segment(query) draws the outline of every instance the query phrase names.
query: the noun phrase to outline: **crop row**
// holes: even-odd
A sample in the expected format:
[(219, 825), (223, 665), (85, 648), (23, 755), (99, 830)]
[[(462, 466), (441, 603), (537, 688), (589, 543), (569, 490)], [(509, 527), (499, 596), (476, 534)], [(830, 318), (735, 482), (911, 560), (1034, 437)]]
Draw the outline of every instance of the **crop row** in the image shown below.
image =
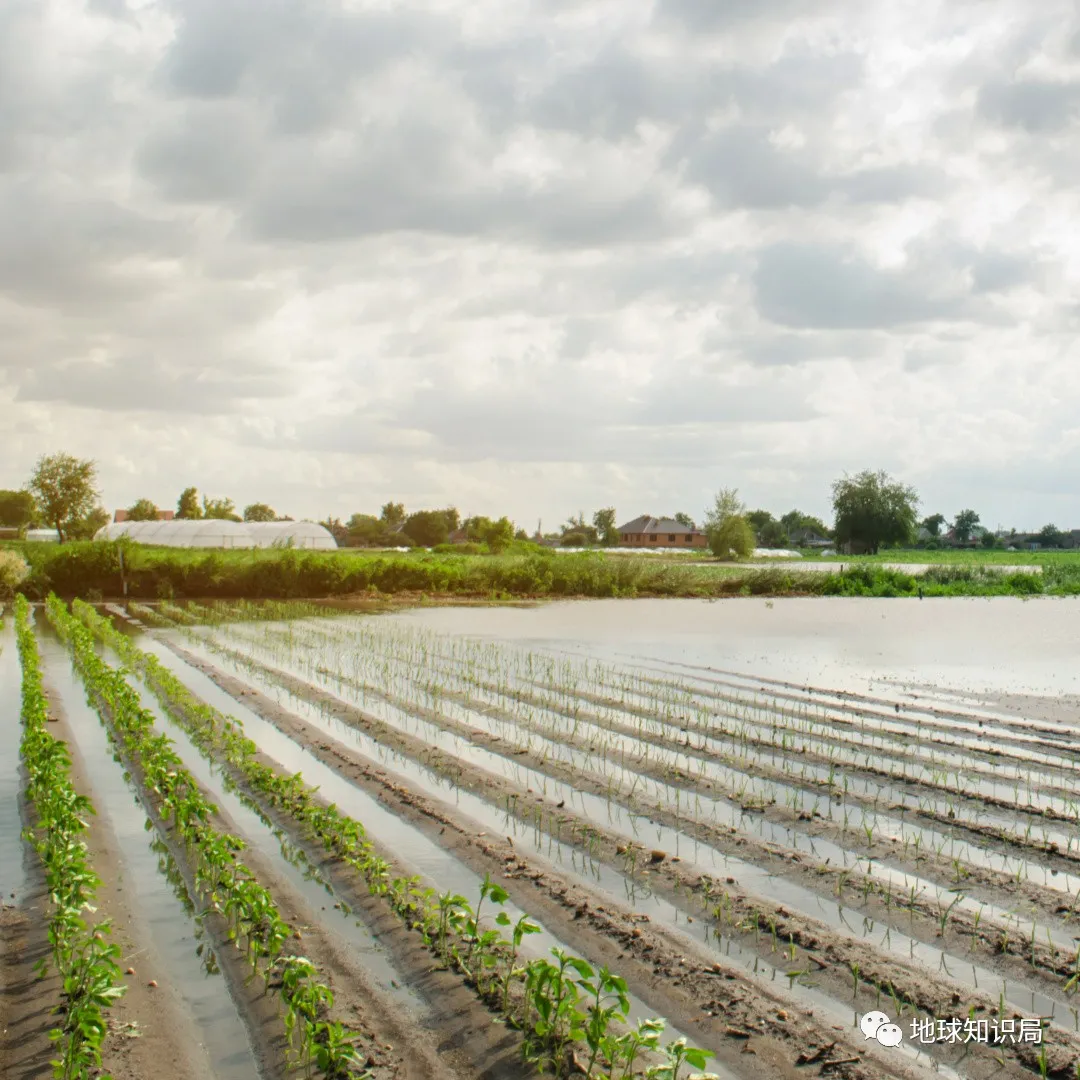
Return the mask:
[[(872, 850), (876, 828), (903, 840), (905, 860), (910, 842), (916, 866), (927, 857), (921, 846), (932, 847), (940, 869), (951, 866), (950, 889), (970, 876), (964, 864), (970, 860), (988, 868), (1006, 887), (1028, 867), (1022, 863), (1014, 875), (1004, 857), (899, 820), (858, 804), (834, 803), (820, 792), (791, 787), (789, 781), (759, 774), (772, 772), (751, 761), (724, 759), (664, 743), (657, 735), (626, 729), (600, 728), (585, 714), (563, 725), (564, 731), (534, 734), (541, 711), (517, 706), (507, 713), (490, 697), (462, 696), (449, 687), (425, 685), (429, 675), (396, 673), (399, 694), (373, 682), (357, 681), (314, 659), (307, 663), (302, 650), (299, 663), (323, 683), (358, 688), (366, 698), (376, 697), (404, 715), (419, 716), (474, 743), (482, 732), (498, 736), (502, 747), (540, 759), (540, 768), (583, 778), (587, 774), (606, 786), (607, 793), (621, 800), (640, 788), (637, 801), (652, 808), (669, 801), (677, 813), (711, 811), (713, 818), (738, 826), (750, 802), (778, 824), (757, 826), (757, 831), (770, 834), (772, 840), (798, 850), (813, 850), (811, 834), (792, 828), (793, 820), (807, 820), (815, 834), (829, 831), (847, 844), (849, 815), (853, 820), (855, 839)], [(1069, 875), (1043, 875), (1056, 892), (1069, 889)], [(813, 821), (822, 814), (803, 811), (803, 798), (826, 808), (825, 825)], [(785, 793), (791, 817), (781, 824), (785, 811), (770, 806), (778, 793)], [(842, 852), (831, 852), (834, 862), (849, 863)], [(505, 756), (501, 760), (504, 775), (513, 767)], [(399, 728), (403, 720), (391, 716), (390, 722)], [(500, 758), (493, 757), (490, 762), (498, 769)], [(730, 766), (751, 767), (748, 772)], [(951, 844), (947, 858), (941, 853)]]
[[(977, 828), (979, 846), (951, 841), (949, 857), (959, 864), (969, 860), (1006, 869), (1006, 857), (986, 853), (981, 846), (988, 834), (1021, 848), (1031, 846), (1033, 833), (1043, 839), (1038, 849), (1072, 859), (1077, 836), (1049, 827), (1045, 808), (1033, 817), (1018, 809), (1015, 789), (994, 800), (997, 811), (987, 809), (987, 799), (929, 781), (891, 775), (882, 783), (884, 757), (879, 753), (862, 764), (821, 761), (802, 737), (796, 739), (774, 725), (771, 735), (774, 745), (731, 732), (729, 722), (719, 716), (704, 729), (684, 715), (673, 724), (647, 714), (553, 700), (553, 695), (528, 686), (497, 684), (486, 676), (458, 671), (432, 650), (425, 666), (379, 656), (366, 640), (349, 649), (332, 634), (304, 628), (294, 633), (270, 631), (259, 638), (271, 652), (291, 660), (298, 647), (301, 664), (313, 675), (340, 685), (351, 667), (353, 685), (377, 696), (396, 686), (399, 696), (419, 697), (433, 708), (453, 703), (472, 712), (487, 726), (501, 719), (497, 734), (521, 742), (517, 728), (546, 737), (548, 753), (565, 753), (564, 746), (576, 741), (605, 764), (612, 759), (626, 766), (628, 748), (647, 772), (666, 780), (689, 776), (708, 779), (710, 791), (723, 790), (741, 805), (769, 806), (781, 794), (793, 819), (813, 819), (824, 805), (826, 816), (867, 831), (869, 844), (877, 827), (915, 845), (917, 863), (919, 842), (941, 848), (945, 838), (880, 812), (880, 805), (924, 813), (951, 834), (988, 815), (988, 828)], [(1042, 868), (1044, 884), (1068, 891), (1064, 877), (1052, 877)], [(233, 631), (247, 651), (254, 642), (248, 633)], [(530, 734), (529, 741), (544, 750), (543, 744)], [(330, 662), (312, 660), (312, 652)]]
[[(62, 1002), (55, 1011), (62, 1015), (62, 1024), (49, 1035), (58, 1047), (58, 1056), (52, 1063), (55, 1076), (64, 1080), (84, 1080), (101, 1066), (101, 1048), (107, 1034), (106, 1009), (125, 992), (119, 965), (120, 946), (110, 940), (111, 928), (107, 919), (92, 924), (86, 917), (91, 912), (100, 880), (93, 870), (83, 836), (94, 810), (89, 798), (76, 792), (71, 780), (68, 746), (48, 732), (47, 704), (28, 604), (21, 596), (15, 602), (16, 636), (22, 671), (22, 737), (19, 751), (27, 772), (26, 798), (32, 809), (32, 823), (23, 834), (41, 859), (50, 900), (48, 935), (53, 965), (62, 979)], [(40, 976), (47, 971), (47, 959), (36, 968)]]
[[(325, 619), (318, 629), (308, 624), (262, 630), (263, 640), (275, 639), (290, 647), (307, 638), (317, 637), (324, 647), (347, 649), (352, 664), (361, 663), (383, 682), (390, 667), (437, 673), (440, 686), (451, 680), (478, 686), (501, 696), (515, 697), (529, 691), (546, 709), (575, 717), (586, 704), (600, 717), (610, 714), (631, 723), (646, 719), (655, 726), (707, 736), (799, 756), (812, 752), (828, 763), (873, 764), (896, 779), (962, 792), (973, 784), (977, 794), (998, 794), (1018, 803), (1022, 791), (1018, 782), (1023, 772), (1029, 799), (1036, 783), (1048, 790), (1057, 787), (1057, 799), (1048, 804), (1059, 817), (1080, 821), (1080, 803), (1074, 798), (1076, 762), (1067, 757), (1016, 746), (1003, 756), (998, 739), (991, 748), (978, 728), (969, 739), (952, 725), (920, 720), (913, 724), (882, 716), (861, 716), (859, 725), (839, 724), (832, 711), (821, 710), (815, 717), (805, 704), (799, 709), (745, 694), (718, 694), (684, 683), (641, 678), (641, 674), (594, 661), (567, 661), (499, 647), (411, 633), (388, 632), (384, 624), (330, 623)], [(1034, 771), (1038, 764), (1062, 773), (1056, 777)]]
[[(586, 960), (553, 949), (553, 961), (540, 957), (525, 962), (519, 953), (523, 939), (540, 928), (525, 914), (512, 922), (507, 912), (498, 911), (492, 928), (483, 924), (483, 905), (503, 906), (508, 898), (505, 889), (485, 878), (475, 909), (463, 896), (423, 887), (418, 877), (391, 877), (389, 864), (377, 854), (360, 823), (318, 800), (315, 791), (297, 775), (288, 775), (256, 760), (257, 746), (243, 735), (240, 725), (200, 701), (153, 656), (143, 652), (86, 604), (75, 601), (74, 613), (128, 665), (142, 673), (152, 690), (203, 753), (227, 762), (268, 804), (297, 820), (332, 853), (359, 873), (372, 893), (387, 897), (395, 913), (420, 934), (441, 962), (460, 972), (505, 1020), (522, 1030), (525, 1057), (560, 1074), (582, 1065), (586, 1076), (616, 1078), (634, 1076), (639, 1056), (659, 1050), (665, 1060), (647, 1067), (645, 1075), (656, 1080), (676, 1080), (685, 1064), (700, 1070), (710, 1053), (687, 1045), (683, 1037), (660, 1046), (664, 1021), (650, 1018), (628, 1028), (629, 1003), (625, 981), (605, 968), (595, 969)], [(584, 1064), (574, 1057), (574, 1044), (583, 1044)], [(689, 1079), (704, 1080), (713, 1074), (698, 1073)], [(506, 938), (498, 927), (510, 929)]]
[[(1051, 944), (1045, 957), (1041, 946), (1036, 960), (1035, 938), (1036, 928), (1034, 923), (1028, 923), (1030, 930), (1030, 948), (1026, 947), (1016, 936), (1022, 921), (1017, 916), (980, 905), (971, 904), (965, 898), (955, 895), (945, 895), (942, 902), (939, 890), (939, 902), (936, 910), (933, 904), (919, 904), (920, 909), (927, 907), (927, 916), (934, 915), (934, 934), (939, 937), (944, 934), (946, 926), (950, 919), (955, 922), (959, 914), (958, 908), (971, 908), (972, 918), (966, 920), (973, 940), (986, 937), (991, 918), (999, 917), (1005, 921), (1005, 926), (1001, 928), (1000, 944), (995, 947), (1001, 951), (1019, 956), (1023, 953), (1035, 970), (1046, 969), (1047, 974), (1054, 972), (1065, 976), (1067, 983), (1064, 993), (1069, 994), (1076, 986), (1075, 972), (1070, 952), (1064, 961)], [(886, 871), (881, 882), (875, 881), (879, 874), (878, 866), (867, 863), (865, 869), (867, 876), (863, 877), (863, 903), (869, 890), (880, 891), (881, 897), (888, 909), (899, 903), (892, 891), (895, 884), (894, 876)], [(575, 789), (579, 788), (586, 778), (580, 770), (574, 768), (571, 776), (565, 769), (572, 766), (570, 762), (563, 766), (559, 765), (553, 757), (535, 767), (546, 769), (548, 775), (553, 776), (565, 773), (565, 778), (574, 784)], [(417, 717), (423, 715), (449, 731), (459, 731), (459, 727), (445, 717), (437, 718), (435, 714), (418, 708), (412, 707), (412, 714)], [(847, 879), (847, 887), (854, 887), (861, 875), (843, 871), (837, 884), (837, 896)], [(676, 821), (668, 823), (690, 835), (698, 835), (700, 830), (692, 821)], [(474, 779), (455, 772), (456, 781), (472, 791), (474, 785)], [(915, 912), (915, 898), (918, 882), (911, 886), (911, 912)], [(702, 833), (702, 838), (712, 842), (720, 838), (713, 830), (707, 835)], [(569, 811), (563, 811), (558, 816), (565, 824), (569, 819)], [(298, 692), (297, 685), (280, 682), (294, 693)], [(529, 780), (539, 791), (538, 778), (534, 777)], [(433, 765), (430, 755), (423, 755), (423, 759)], [(518, 810), (516, 801), (511, 811), (517, 816)], [(552, 798), (559, 798), (561, 794), (569, 794), (559, 791)], [(608, 793), (609, 797), (615, 792), (609, 786)], [(713, 803), (713, 800), (705, 799), (702, 803)], [(511, 812), (509, 804), (506, 811)], [(427, 742), (422, 736), (421, 742)], [(554, 835), (554, 823), (551, 823)], [(779, 836), (773, 835), (775, 841)], [(818, 851), (820, 857), (824, 852)]]
[(140, 776), (145, 790), (152, 794), (157, 814), (182, 841), (194, 872), (195, 886), (204, 903), (226, 921), (229, 940), (244, 951), (253, 976), (261, 970), (267, 988), (276, 990), (285, 1008), (285, 1028), (295, 1057), (309, 1066), (314, 1064), (325, 1077), (357, 1076), (351, 1069), (360, 1062), (352, 1043), (354, 1033), (329, 1018), (334, 996), (309, 959), (285, 952), (285, 945), (295, 932), (282, 917), (269, 892), (237, 856), (244, 846), (241, 839), (217, 829), (212, 823), (216, 811), (173, 749), (169, 739), (155, 730), (152, 714), (142, 707), (137, 692), (130, 687), (122, 673), (111, 668), (96, 655), (92, 634), (68, 614), (61, 601), (50, 595), (47, 607), (49, 619), (69, 646), (92, 703)]

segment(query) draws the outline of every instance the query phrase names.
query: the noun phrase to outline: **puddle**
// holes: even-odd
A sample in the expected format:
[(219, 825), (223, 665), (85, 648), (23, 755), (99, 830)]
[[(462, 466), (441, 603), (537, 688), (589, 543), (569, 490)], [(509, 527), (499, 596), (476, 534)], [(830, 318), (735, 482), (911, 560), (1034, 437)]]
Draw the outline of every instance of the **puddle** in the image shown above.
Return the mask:
[[(1080, 1030), (1080, 1015), (1070, 1005), (919, 941), (756, 866), (734, 859), (677, 831), (626, 811), (615, 803), (580, 791), (427, 724), (430, 739), (451, 753), (543, 793), (549, 808), (559, 799), (588, 818), (606, 823), (611, 830), (628, 839), (667, 851), (713, 877), (731, 876), (752, 893), (775, 899), (847, 936), (872, 940), (876, 947), (905, 959), (914, 960), (932, 973), (945, 972), (950, 978), (996, 997), (1001, 993), (1018, 1009), (1049, 1017), (1069, 1029)], [(328, 735), (408, 780), (412, 785), (450, 802), (489, 829), (515, 829), (515, 840), (534, 831), (491, 804), (458, 789), (423, 766), (394, 753), (314, 706), (186, 641), (184, 645), (277, 700)], [(238, 717), (241, 704), (215, 687), (217, 695), (212, 703), (222, 711)], [(261, 745), (262, 733), (255, 735), (249, 716), (282, 739), (286, 738), (244, 708), (245, 731)], [(161, 645), (153, 650), (178, 673), (182, 662)], [(409, 716), (415, 734), (421, 731), (426, 723)], [(545, 842), (538, 838), (533, 845), (542, 850)], [(897, 883), (909, 880), (898, 872)]]
[[(902, 896), (914, 891), (935, 898), (942, 910), (954, 903), (961, 909), (994, 917), (1029, 938), (1034, 923), (1011, 911), (952, 892), (953, 883), (943, 885), (861, 855), (832, 842), (745, 812), (737, 802), (705, 796), (625, 770), (605, 755), (597, 767), (610, 784), (614, 801), (640, 784), (639, 798), (700, 820), (710, 817), (716, 822), (758, 835), (763, 839), (866, 874), (899, 889)], [(248, 642), (248, 653), (269, 652), (282, 669), (302, 678), (313, 677), (324, 688), (364, 708), (396, 727), (435, 743), (443, 743), (450, 753), (521, 784), (543, 790), (552, 782), (544, 772), (533, 773), (506, 756), (474, 745), (387, 702), (383, 696), (349, 686), (340, 677), (282, 662), (279, 655)], [(1006, 859), (946, 836), (855, 807), (833, 803), (818, 793), (804, 792), (840, 824), (846, 814), (852, 816), (851, 826), (856, 832), (864, 823), (920, 845), (925, 840), (940, 852), (950, 843), (949, 858), (967, 858), (1012, 873)], [(565, 762), (574, 769), (589, 771), (591, 756), (555, 740), (522, 731), (512, 724), (445, 699), (436, 702), (443, 712), (471, 726), (526, 746), (536, 754)], [(749, 790), (770, 795), (784, 787), (774, 782), (758, 782), (752, 777), (695, 759), (694, 768), (703, 775), (740, 780)], [(1071, 955), (1075, 950), (1075, 936), (1044, 921), (1037, 930), (1040, 940), (1045, 936)], [(594, 730), (598, 741), (607, 738), (613, 751), (625, 746), (640, 750), (638, 742), (574, 720), (580, 730)], [(1054, 887), (1071, 894), (1073, 888), (1080, 889), (1080, 880), (1035, 866)], [(676, 761), (686, 755), (657, 751), (654, 757)], [(599, 800), (611, 817), (609, 800)], [(597, 812), (599, 807), (583, 808), (583, 812)]]
[(122, 876), (138, 897), (133, 909), (144, 926), (139, 936), (156, 955), (158, 969), (167, 972), (178, 999), (189, 1014), (206, 1055), (210, 1073), (218, 1080), (255, 1080), (259, 1075), (249, 1035), (222, 976), (209, 973), (196, 950), (206, 953), (204, 940), (192, 917), (191, 901), (178, 899), (177, 891), (184, 886), (159, 866), (159, 852), (153, 846), (157, 833), (146, 831), (147, 819), (143, 805), (125, 778), (122, 766), (113, 757), (113, 752), (99, 718), (86, 703), (83, 685), (72, 669), (69, 655), (50, 629), (39, 624), (38, 641), (46, 683), (60, 700), (93, 787), (92, 798), (100, 820), (108, 821), (120, 852)]
[[(550, 701), (522, 702), (509, 695), (518, 690), (502, 672), (503, 685), (493, 689), (475, 678), (461, 681), (461, 691), (477, 705), (472, 710), (406, 678), (405, 693), (420, 694), (422, 704), (435, 707), (469, 725), (586, 768), (590, 756), (566, 747), (556, 736), (572, 732), (603, 747), (603, 769), (610, 768), (607, 752), (640, 754), (643, 750), (657, 763), (719, 782), (730, 792), (739, 791), (738, 802), (763, 798), (797, 810), (808, 809), (856, 833), (867, 829), (881, 837), (895, 836), (898, 842), (954, 860), (1021, 877), (1071, 897), (1080, 891), (1080, 877), (1051, 869), (1017, 855), (1007, 855), (943, 832), (852, 803), (796, 783), (809, 777), (834, 784), (840, 791), (913, 808), (933, 808), (944, 815), (957, 812), (950, 799), (916, 794), (837, 769), (742, 745), (744, 761), (791, 769), (798, 761), (799, 773), (788, 782), (762, 777), (699, 756), (704, 752), (730, 757), (729, 741), (735, 746), (737, 736), (695, 735), (697, 756), (662, 743), (674, 734), (677, 721), (658, 721), (610, 707), (603, 715), (579, 713), (580, 700), (569, 697), (562, 706)], [(282, 649), (262, 644), (243, 632), (228, 635), (249, 650), (256, 649), (303, 678), (313, 678), (371, 709), (370, 693), (358, 699), (338, 673), (350, 658), (339, 652), (330, 668), (301, 661), (302, 671), (282, 656)], [(1023, 841), (1032, 835), (1069, 851), (1078, 838), (1042, 823), (1025, 831), (1014, 821), (991, 812), (974, 819), (997, 827)], [(743, 815), (739, 823), (746, 830), (771, 833), (770, 838), (805, 851), (809, 838), (800, 831), (764, 825)], [(610, 731), (601, 721), (608, 718), (635, 726), (652, 737), (639, 739)], [(392, 674), (403, 674), (392, 659), (379, 656), (379, 685), (387, 685)], [(423, 671), (430, 677), (447, 678), (445, 669), (432, 670), (433, 657), (429, 654)], [(675, 787), (677, 807), (680, 789), (699, 811), (702, 803), (694, 794)], [(539, 717), (554, 739), (532, 734), (539, 725)], [(491, 715), (492, 707), (508, 712), (502, 723)], [(1059, 935), (1058, 944), (1071, 949), (1073, 937)], [(292, 647), (305, 648), (302, 634)], [(415, 679), (416, 663), (408, 670)], [(730, 804), (726, 823), (732, 824)], [(916, 879), (909, 877), (905, 889)]]
[[(153, 653), (199, 697), (242, 722), (245, 734), (256, 742), (261, 750), (291, 772), (303, 772), (304, 778), (344, 812), (363, 824), (368, 833), (379, 838), (400, 860), (442, 892), (457, 892), (473, 900), (478, 897), (482, 879), (418, 830), (400, 820), (377, 801), (327, 767), (314, 756), (220, 690), (209, 679), (195, 671), (158, 643), (143, 639), (139, 646)], [(212, 774), (204, 761), (199, 773), (187, 756), (199, 756), (183, 734), (166, 720), (168, 733), (177, 743), (177, 751), (202, 783), (206, 777), (210, 791), (226, 805), (227, 793), (219, 775)], [(552, 946), (573, 951), (545, 928), (526, 939), (523, 952), (534, 956), (547, 955)], [(632, 996), (631, 1020), (636, 1021), (656, 1014)], [(523, 913), (509, 902), (503, 908), (513, 921)], [(683, 1033), (669, 1026), (664, 1038), (678, 1038)], [(157, 706), (148, 692), (143, 695), (147, 707)], [(156, 718), (161, 716), (161, 708), (154, 708)]]

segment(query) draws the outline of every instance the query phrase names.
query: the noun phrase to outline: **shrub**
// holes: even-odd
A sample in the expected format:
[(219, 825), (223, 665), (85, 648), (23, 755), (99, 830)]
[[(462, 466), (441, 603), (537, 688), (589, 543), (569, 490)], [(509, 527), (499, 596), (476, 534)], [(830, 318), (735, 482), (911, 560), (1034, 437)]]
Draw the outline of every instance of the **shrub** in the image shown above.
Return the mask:
[(472, 555), (489, 554), (489, 549), (485, 544), (473, 542), (449, 543), (437, 545), (431, 549), (433, 554)]
[(712, 553), (720, 559), (745, 558), (752, 554), (755, 542), (754, 534), (749, 522), (740, 515), (731, 515), (709, 533), (709, 543)]
[(30, 568), (26, 561), (16, 551), (0, 550), (0, 600), (10, 599), (15, 595), (16, 589), (30, 576)]

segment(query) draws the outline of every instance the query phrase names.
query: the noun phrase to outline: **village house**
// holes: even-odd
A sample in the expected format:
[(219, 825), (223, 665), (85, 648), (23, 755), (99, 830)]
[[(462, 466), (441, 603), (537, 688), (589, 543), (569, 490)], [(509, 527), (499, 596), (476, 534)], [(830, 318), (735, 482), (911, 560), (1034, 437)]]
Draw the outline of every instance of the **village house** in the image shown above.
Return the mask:
[(667, 518), (656, 518), (649, 515), (642, 515), (618, 528), (619, 544), (625, 547), (636, 547), (707, 548), (708, 542), (706, 534), (700, 530), (689, 528), (677, 521)]

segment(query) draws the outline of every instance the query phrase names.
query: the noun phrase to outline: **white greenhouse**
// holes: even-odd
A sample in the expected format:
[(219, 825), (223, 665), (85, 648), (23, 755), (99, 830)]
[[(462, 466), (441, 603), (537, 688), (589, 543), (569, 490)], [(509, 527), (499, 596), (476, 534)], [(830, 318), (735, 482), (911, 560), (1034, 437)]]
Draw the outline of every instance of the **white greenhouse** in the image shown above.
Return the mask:
[(332, 534), (322, 525), (306, 521), (284, 521), (280, 522), (258, 522), (246, 523), (245, 526), (254, 539), (254, 547), (290, 547), (306, 549), (332, 549), (338, 546)]
[(246, 523), (220, 519), (174, 520), (164, 521), (128, 521), (106, 525), (95, 534), (96, 540), (114, 540), (124, 536), (140, 544), (189, 548), (247, 549), (258, 548), (337, 549), (337, 544), (332, 534), (322, 526), (311, 522)]

